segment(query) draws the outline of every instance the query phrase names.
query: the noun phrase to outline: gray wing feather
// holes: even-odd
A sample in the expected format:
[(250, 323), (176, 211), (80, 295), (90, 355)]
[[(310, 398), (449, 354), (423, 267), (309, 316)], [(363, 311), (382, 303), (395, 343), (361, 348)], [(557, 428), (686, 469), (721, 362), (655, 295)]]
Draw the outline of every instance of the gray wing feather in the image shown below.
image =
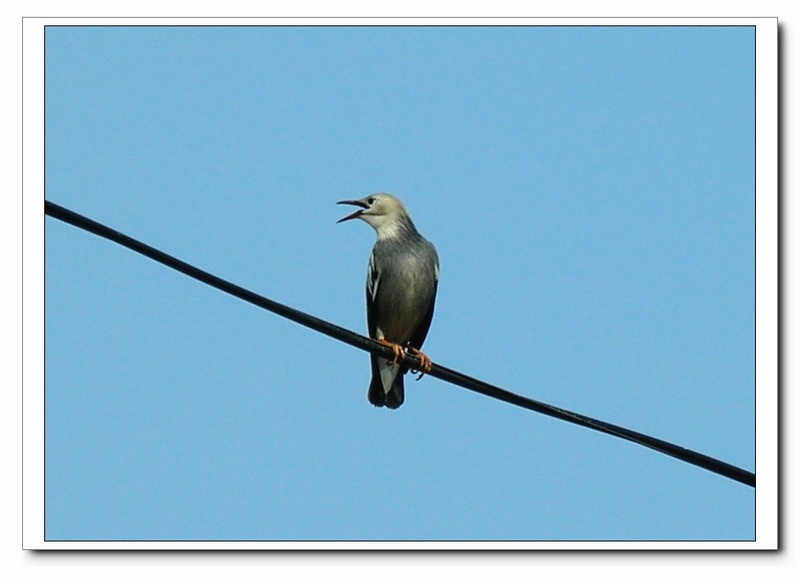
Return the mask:
[[(372, 375), (368, 393), (368, 401), (378, 407), (384, 406), (394, 409), (402, 405), (404, 398), (404, 385), (403, 376), (407, 369), (403, 367), (388, 365), (383, 358), (371, 354), (371, 365)], [(377, 339), (377, 318), (376, 311), (380, 308), (375, 304), (380, 280), (380, 274), (374, 252), (370, 257), (366, 286), (367, 323), (370, 338)], [(390, 388), (386, 390), (382, 373), (386, 369), (394, 369), (396, 374)]]

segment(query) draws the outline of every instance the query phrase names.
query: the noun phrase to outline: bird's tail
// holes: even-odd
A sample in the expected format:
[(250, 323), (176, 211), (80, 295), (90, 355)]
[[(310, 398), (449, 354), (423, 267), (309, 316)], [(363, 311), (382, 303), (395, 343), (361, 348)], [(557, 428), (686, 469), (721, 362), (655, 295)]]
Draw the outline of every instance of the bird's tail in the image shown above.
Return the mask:
[(380, 407), (385, 406), (391, 409), (395, 409), (401, 406), (404, 401), (404, 375), (408, 369), (395, 365), (380, 364), (373, 357), (373, 373), (368, 392), (368, 401), (375, 406)]

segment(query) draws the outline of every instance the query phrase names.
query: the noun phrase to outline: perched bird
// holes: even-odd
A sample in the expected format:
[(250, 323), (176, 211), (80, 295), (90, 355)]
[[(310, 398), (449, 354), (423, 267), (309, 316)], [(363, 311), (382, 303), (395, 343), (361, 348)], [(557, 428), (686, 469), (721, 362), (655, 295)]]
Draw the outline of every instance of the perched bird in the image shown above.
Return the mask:
[(338, 223), (353, 219), (361, 219), (375, 229), (378, 236), (369, 261), (366, 288), (367, 317), (369, 336), (394, 350), (394, 358), (390, 361), (371, 355), (372, 377), (368, 392), (368, 400), (374, 405), (395, 409), (404, 402), (404, 388), (403, 377), (409, 368), (399, 365), (407, 350), (418, 357), (421, 363), (420, 377), (431, 369), (431, 360), (419, 351), (427, 335), (433, 315), (439, 275), (439, 263), (435, 247), (420, 235), (402, 202), (393, 196), (385, 193), (377, 193), (358, 200), (341, 201), (337, 203), (360, 207), (357, 211), (339, 220)]

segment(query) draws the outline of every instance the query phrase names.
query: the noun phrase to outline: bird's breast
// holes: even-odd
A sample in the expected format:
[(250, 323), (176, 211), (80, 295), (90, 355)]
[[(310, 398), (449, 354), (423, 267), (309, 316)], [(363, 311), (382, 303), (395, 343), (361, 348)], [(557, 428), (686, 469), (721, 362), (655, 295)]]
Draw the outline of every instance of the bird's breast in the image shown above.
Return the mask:
[(434, 275), (414, 254), (396, 254), (392, 262), (381, 268), (380, 282), (375, 300), (376, 310), (376, 323), (386, 339), (398, 343), (404, 343), (409, 340), (425, 315), (431, 302), (434, 288)]

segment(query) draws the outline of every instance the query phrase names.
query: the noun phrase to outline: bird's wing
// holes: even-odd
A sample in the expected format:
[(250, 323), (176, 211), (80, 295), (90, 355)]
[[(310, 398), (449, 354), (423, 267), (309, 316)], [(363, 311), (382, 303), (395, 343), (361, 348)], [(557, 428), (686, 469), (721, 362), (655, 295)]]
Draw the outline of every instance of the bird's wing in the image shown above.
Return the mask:
[(424, 316), (414, 331), (408, 344), (418, 350), (421, 348), (426, 338), (432, 321), (434, 310), (439, 278), (439, 264), (438, 257), (435, 250), (432, 245), (428, 243), (433, 261), (432, 288), (429, 305), (426, 310)]
[(377, 339), (377, 328), (375, 311), (376, 307), (375, 302), (380, 278), (380, 274), (376, 264), (374, 252), (370, 257), (367, 276), (366, 287), (366, 297), (367, 317), (368, 331), (370, 338)]
[[(393, 365), (373, 354), (370, 356), (371, 362), (372, 378), (368, 392), (368, 399), (374, 406), (385, 406), (393, 409), (399, 407), (404, 402), (404, 390), (403, 375), (408, 369), (397, 365)], [(373, 339), (378, 339), (377, 320), (377, 311), (379, 307), (377, 301), (378, 288), (381, 275), (373, 252), (370, 258), (367, 277), (366, 288), (367, 321), (369, 336)]]
[(421, 347), (428, 333), (432, 321), (434, 310), (436, 294), (438, 286), (438, 280), (434, 280), (433, 291), (431, 298), (430, 304), (423, 319), (413, 333), (409, 342), (409, 345), (419, 350)]

